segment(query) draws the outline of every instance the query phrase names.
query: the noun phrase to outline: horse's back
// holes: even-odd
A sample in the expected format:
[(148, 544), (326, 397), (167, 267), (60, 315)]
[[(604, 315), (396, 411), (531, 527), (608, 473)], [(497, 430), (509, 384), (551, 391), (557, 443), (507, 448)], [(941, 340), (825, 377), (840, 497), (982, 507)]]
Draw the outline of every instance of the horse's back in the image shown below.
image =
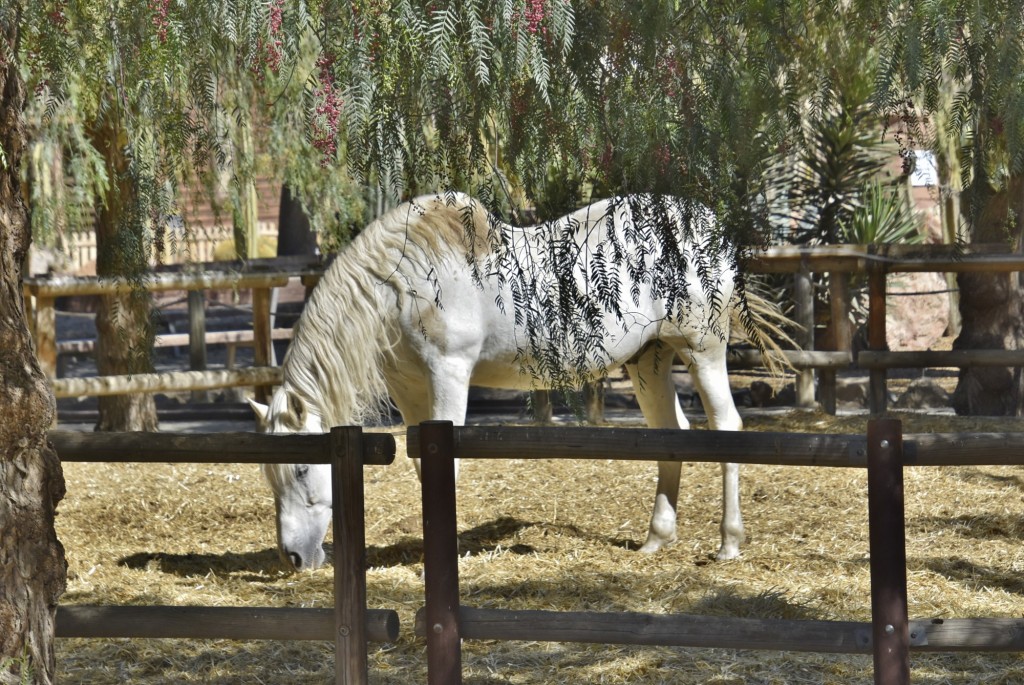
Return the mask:
[[(476, 211), (481, 205), (464, 195), (446, 198), (418, 198), (400, 215), (420, 220), (434, 212), (433, 227), (443, 223), (447, 249), (422, 250), (399, 263), (392, 277), (400, 287), (402, 346), (411, 357), (406, 365), (461, 362), (472, 366), (472, 383), (497, 387), (532, 387), (550, 382), (541, 369), (559, 356), (563, 365), (575, 364), (580, 372), (599, 374), (630, 359), (653, 340), (662, 339), (674, 347), (700, 344), (710, 328), (726, 328), (715, 335), (727, 334), (728, 311), (717, 311), (717, 302), (730, 302), (733, 273), (727, 255), (703, 254), (701, 226), (683, 226), (684, 221), (704, 221), (705, 216), (685, 218), (686, 209), (669, 201), (664, 208), (671, 225), (653, 228), (640, 223), (653, 218), (636, 216), (629, 200), (611, 199), (592, 204), (554, 222), (531, 227), (512, 227)], [(667, 276), (656, 273), (666, 262), (685, 273)], [(678, 284), (686, 293), (666, 291)], [(406, 235), (423, 233), (421, 225)], [(416, 263), (416, 255), (430, 263)]]

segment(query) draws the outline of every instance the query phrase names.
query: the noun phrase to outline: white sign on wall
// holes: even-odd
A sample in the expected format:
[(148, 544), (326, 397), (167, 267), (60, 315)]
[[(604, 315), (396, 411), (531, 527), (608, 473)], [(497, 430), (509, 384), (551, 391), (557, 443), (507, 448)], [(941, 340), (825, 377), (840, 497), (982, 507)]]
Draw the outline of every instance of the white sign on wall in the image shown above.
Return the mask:
[(911, 184), (914, 186), (934, 186), (938, 185), (938, 174), (935, 156), (933, 152), (929, 150), (915, 150), (915, 167), (911, 175)]

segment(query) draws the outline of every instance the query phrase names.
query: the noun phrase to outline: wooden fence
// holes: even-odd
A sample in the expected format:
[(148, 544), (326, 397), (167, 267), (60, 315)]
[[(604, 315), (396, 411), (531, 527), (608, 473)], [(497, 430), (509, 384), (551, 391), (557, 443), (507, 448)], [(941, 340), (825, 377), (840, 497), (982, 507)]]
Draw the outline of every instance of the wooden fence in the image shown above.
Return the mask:
[[(838, 326), (836, 350), (813, 350), (813, 335), (806, 335), (802, 349), (784, 353), (797, 372), (798, 404), (808, 405), (818, 401), (829, 414), (836, 411), (836, 371), (844, 368), (869, 370), (869, 408), (873, 414), (885, 411), (887, 402), (887, 368), (911, 368), (986, 366), (1024, 366), (1024, 350), (888, 351), (886, 343), (886, 275), (901, 272), (977, 272), (1004, 273), (1024, 270), (1024, 254), (1006, 252), (1003, 246), (977, 245), (961, 248), (939, 245), (917, 246), (849, 246), (775, 247), (760, 254), (747, 265), (752, 273), (793, 273), (797, 321), (810, 332), (814, 321), (814, 303), (811, 285), (813, 273), (829, 273), (833, 321), (848, 325), (849, 294), (848, 281), (851, 274), (867, 274), (869, 287), (868, 350), (853, 355), (849, 326)], [(270, 326), (271, 290), (284, 285), (290, 277), (300, 277), (307, 288), (315, 287), (325, 266), (299, 259), (290, 263), (279, 260), (254, 260), (243, 270), (158, 274), (143, 285), (152, 291), (184, 289), (190, 292), (190, 358), (205, 364), (205, 343), (218, 341), (207, 336), (201, 316), (202, 290), (210, 288), (251, 288), (253, 292), (253, 330), (251, 334), (255, 366), (270, 366), (273, 331)], [(55, 377), (57, 353), (53, 304), (57, 296), (120, 292), (128, 288), (127, 284), (87, 278), (43, 279), (27, 279), (26, 292), (35, 300), (33, 327), (40, 363), (51, 377)], [(154, 378), (143, 387), (118, 385), (128, 377), (114, 377), (108, 381), (80, 381), (65, 389), (63, 381), (54, 383), (58, 396), (211, 388), (251, 384), (246, 374), (220, 372), (219, 376), (207, 376), (204, 385), (190, 385), (205, 376), (166, 376), (166, 385)], [(731, 366), (762, 364), (759, 352), (747, 350), (732, 350), (729, 359)], [(268, 386), (258, 386), (258, 394), (265, 395)], [(250, 338), (233, 343), (225, 339), (226, 344), (247, 343)]]
[(396, 611), (366, 609), (363, 465), (385, 465), (393, 462), (396, 447), (393, 435), (365, 433), (358, 427), (339, 427), (326, 434), (266, 435), (251, 433), (194, 434), (155, 433), (85, 433), (52, 430), (48, 436), (62, 461), (220, 463), (326, 463), (332, 465), (334, 552), (334, 609), (231, 607), (138, 606), (60, 606), (57, 612), (56, 637), (108, 638), (113, 637), (259, 640), (323, 640), (335, 643), (336, 684), (366, 685), (367, 681), (367, 641), (396, 641), (400, 624)]
[[(1024, 651), (1024, 619), (908, 619), (903, 484), (903, 466), (1024, 464), (1024, 441), (1009, 434), (939, 434), (903, 435), (899, 420), (876, 419), (869, 422), (866, 436), (804, 434), (549, 427), (455, 427), (449, 422), (428, 422), (409, 429), (408, 454), (421, 458), (426, 599), (416, 619), (416, 631), (427, 638), (428, 684), (445, 685), (461, 684), (461, 641), (465, 639), (552, 641), (874, 654), (875, 682), (881, 685), (904, 685), (910, 681), (909, 651)], [(517, 611), (463, 607), (459, 595), (454, 459), (550, 458), (694, 461), (867, 468), (872, 623), (585, 612)]]
[[(787, 247), (772, 248), (754, 258), (748, 266), (752, 273), (794, 273), (797, 322), (808, 328), (814, 323), (813, 297), (810, 286), (813, 273), (828, 273), (832, 320), (840, 324), (835, 350), (818, 352), (810, 357), (793, 356), (794, 366), (805, 371), (797, 376), (798, 403), (811, 404), (814, 400), (812, 369), (818, 369), (818, 401), (827, 412), (834, 413), (836, 408), (835, 369), (849, 367), (869, 370), (869, 408), (872, 414), (884, 413), (887, 403), (887, 368), (904, 368), (995, 366), (1024, 366), (1024, 350), (979, 350), (890, 352), (886, 342), (886, 278), (889, 273), (926, 272), (958, 273), (967, 272), (1008, 273), (1024, 270), (1024, 253), (1007, 253), (1004, 245), (970, 245), (966, 246), (932, 245), (842, 245), (807, 248)], [(849, 309), (849, 275), (867, 274), (869, 294), (868, 349), (853, 356), (847, 316)], [(804, 354), (813, 349), (813, 335), (804, 340)], [(747, 355), (747, 361), (757, 361), (757, 355)]]
[[(203, 213), (202, 224), (191, 228), (187, 234), (175, 234), (173, 247), (168, 246), (160, 262), (205, 262), (214, 261), (217, 246), (224, 243), (229, 243), (233, 246), (233, 226), (216, 223), (216, 217), (209, 213)], [(68, 255), (71, 267), (76, 273), (94, 269), (97, 258), (97, 246), (95, 234), (91, 232), (73, 232), (66, 236), (67, 244), (64, 250)], [(278, 235), (277, 221), (258, 221), (257, 230), (261, 240), (276, 239)], [(155, 254), (152, 262), (158, 261)]]
[[(273, 329), (271, 325), (273, 290), (288, 284), (290, 278), (313, 271), (322, 272), (322, 267), (310, 265), (311, 257), (252, 260), (246, 264), (220, 263), (205, 265), (211, 269), (202, 271), (186, 270), (151, 274), (138, 286), (119, 280), (82, 277), (30, 278), (24, 284), (29, 321), (41, 367), (53, 381), (55, 395), (59, 397), (195, 390), (256, 385), (258, 399), (265, 401), (271, 385), (280, 382), (280, 371), (272, 368), (274, 339), (290, 339), (292, 329)], [(150, 292), (188, 291), (189, 334), (156, 337), (155, 346), (189, 345), (191, 371), (69, 379), (57, 379), (58, 352), (90, 352), (95, 350), (95, 340), (56, 341), (56, 303), (57, 297), (128, 293), (134, 287), (142, 287)], [(206, 333), (204, 291), (219, 290), (252, 290), (252, 330)], [(207, 344), (227, 344), (231, 353), (238, 344), (252, 345), (255, 369), (206, 371), (206, 348)]]

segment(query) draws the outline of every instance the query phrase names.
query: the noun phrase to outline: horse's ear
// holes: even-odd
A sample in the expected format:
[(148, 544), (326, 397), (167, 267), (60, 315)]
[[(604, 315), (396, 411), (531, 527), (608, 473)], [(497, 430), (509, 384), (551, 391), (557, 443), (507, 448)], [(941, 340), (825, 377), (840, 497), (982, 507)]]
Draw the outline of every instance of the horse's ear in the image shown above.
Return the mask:
[(262, 429), (266, 428), (268, 423), (269, 407), (254, 400), (248, 399), (249, 404), (255, 413), (258, 426)]
[(306, 405), (302, 398), (290, 391), (287, 396), (288, 398), (288, 413), (294, 420), (298, 428), (304, 428), (306, 425), (308, 414)]

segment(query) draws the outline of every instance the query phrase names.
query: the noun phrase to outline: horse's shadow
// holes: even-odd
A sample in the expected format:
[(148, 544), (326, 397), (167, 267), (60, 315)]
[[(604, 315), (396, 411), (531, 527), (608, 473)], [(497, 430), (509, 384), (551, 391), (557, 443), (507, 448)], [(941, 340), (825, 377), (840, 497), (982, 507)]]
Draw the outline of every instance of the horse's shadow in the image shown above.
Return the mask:
[(960, 557), (933, 557), (917, 560), (920, 565), (949, 580), (967, 587), (998, 588), (1002, 589), (1009, 593), (1020, 595), (1024, 594), (1024, 582), (1018, 573), (1011, 570), (979, 565)]
[(142, 552), (118, 559), (118, 565), (137, 570), (155, 569), (161, 572), (182, 577), (204, 576), (211, 573), (221, 576), (233, 575), (241, 579), (255, 582), (267, 580), (266, 572), (286, 569), (275, 548), (268, 548), (262, 551), (241, 553), (226, 552), (221, 554), (193, 553), (176, 554), (157, 552)]
[[(515, 554), (531, 554), (534, 550), (531, 546), (523, 544), (502, 544), (522, 530), (539, 524), (535, 522), (521, 520), (513, 517), (502, 517), (482, 524), (458, 533), (459, 550), (461, 554), (479, 555), (501, 550)], [(403, 538), (397, 542), (383, 546), (367, 546), (367, 562), (369, 566), (390, 567), (408, 565), (423, 562), (423, 543), (422, 536), (410, 536)], [(326, 546), (329, 557), (333, 548), (329, 542)]]
[[(232, 575), (244, 580), (257, 581), (266, 580), (266, 573), (291, 570), (281, 561), (276, 548), (268, 548), (257, 552), (235, 553), (181, 553), (141, 552), (119, 559), (118, 565), (137, 570), (155, 569), (161, 572), (182, 577), (204, 576), (212, 572), (222, 576)], [(474, 556), (497, 552), (525, 555), (535, 552), (535, 548), (529, 544), (512, 542), (520, 531), (536, 527), (557, 528), (560, 533), (582, 538), (595, 537), (579, 527), (568, 523), (552, 524), (547, 522), (525, 520), (507, 516), (488, 521), (458, 533), (459, 554)], [(369, 545), (366, 549), (366, 560), (368, 567), (397, 567), (423, 563), (423, 537), (409, 535), (393, 543), (381, 546)], [(639, 546), (632, 540), (602, 538), (606, 544), (622, 548), (635, 549)], [(327, 565), (333, 562), (334, 545), (329, 542), (324, 545)]]
[(1017, 514), (1010, 514), (989, 512), (975, 515), (966, 514), (955, 516), (924, 516), (916, 518), (915, 523), (919, 522), (937, 530), (951, 530), (956, 534), (965, 538), (983, 540), (989, 540), (1002, 538), (1015, 539), (1024, 539), (1024, 516)]

